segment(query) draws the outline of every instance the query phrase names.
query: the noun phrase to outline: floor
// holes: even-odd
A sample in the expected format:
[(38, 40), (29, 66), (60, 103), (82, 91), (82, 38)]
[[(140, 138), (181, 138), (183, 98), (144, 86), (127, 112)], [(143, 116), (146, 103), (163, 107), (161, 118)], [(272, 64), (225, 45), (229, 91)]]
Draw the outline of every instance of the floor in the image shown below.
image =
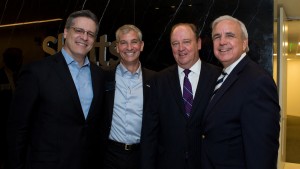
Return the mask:
[(300, 169), (300, 126), (300, 117), (296, 116), (292, 116), (288, 115), (287, 118), (287, 126), (286, 149), (286, 161), (287, 161), (284, 166), (284, 169)]
[(292, 116), (288, 115), (287, 118), (286, 138), (286, 162), (293, 163), (300, 163), (300, 123), (300, 117), (296, 116)]
[(285, 169), (300, 169), (300, 164), (296, 163), (290, 163), (286, 162), (284, 168)]

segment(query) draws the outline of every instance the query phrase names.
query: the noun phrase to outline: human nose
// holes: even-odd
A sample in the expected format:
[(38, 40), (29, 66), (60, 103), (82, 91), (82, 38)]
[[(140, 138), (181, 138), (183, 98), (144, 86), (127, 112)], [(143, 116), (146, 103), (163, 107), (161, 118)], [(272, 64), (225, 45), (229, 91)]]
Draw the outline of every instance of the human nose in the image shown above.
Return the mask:
[(182, 51), (186, 48), (185, 47), (183, 43), (180, 43), (178, 47), (179, 52), (180, 51)]
[(227, 41), (226, 37), (222, 36), (224, 37), (220, 37), (220, 44), (226, 44), (227, 42)]
[(129, 51), (130, 50), (133, 48), (133, 45), (130, 41), (129, 43), (127, 43), (126, 47)]
[(88, 33), (87, 32), (83, 32), (81, 35), (81, 37), (85, 40), (89, 39), (88, 38)]

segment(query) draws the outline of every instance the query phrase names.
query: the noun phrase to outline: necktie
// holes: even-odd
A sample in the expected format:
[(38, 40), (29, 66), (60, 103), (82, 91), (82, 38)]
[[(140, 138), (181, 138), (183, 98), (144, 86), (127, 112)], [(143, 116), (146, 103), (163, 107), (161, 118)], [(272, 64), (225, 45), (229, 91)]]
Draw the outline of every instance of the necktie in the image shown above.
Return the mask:
[(183, 86), (183, 97), (186, 113), (186, 114), (189, 118), (190, 114), (190, 112), (192, 108), (193, 98), (192, 87), (190, 82), (188, 78), (188, 75), (191, 71), (189, 69), (185, 69), (184, 72), (185, 74)]
[(226, 72), (222, 71), (221, 75), (218, 77), (215, 88), (213, 93), (213, 97), (215, 94), (221, 86), (223, 82), (225, 77), (227, 74)]

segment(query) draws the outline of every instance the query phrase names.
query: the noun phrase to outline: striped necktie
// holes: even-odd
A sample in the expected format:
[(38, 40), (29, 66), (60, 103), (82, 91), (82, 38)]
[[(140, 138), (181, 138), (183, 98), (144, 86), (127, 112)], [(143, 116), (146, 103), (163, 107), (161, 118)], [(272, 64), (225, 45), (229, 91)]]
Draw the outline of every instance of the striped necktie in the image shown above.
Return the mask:
[(192, 87), (190, 82), (188, 78), (188, 75), (191, 71), (189, 69), (185, 69), (184, 72), (185, 74), (183, 86), (183, 97), (186, 113), (186, 114), (189, 118), (190, 114), (190, 112), (192, 108), (193, 98)]
[(227, 73), (223, 71), (222, 71), (221, 75), (218, 77), (215, 87), (213, 94), (213, 95), (212, 98), (221, 86), (223, 82), (225, 77), (226, 77)]

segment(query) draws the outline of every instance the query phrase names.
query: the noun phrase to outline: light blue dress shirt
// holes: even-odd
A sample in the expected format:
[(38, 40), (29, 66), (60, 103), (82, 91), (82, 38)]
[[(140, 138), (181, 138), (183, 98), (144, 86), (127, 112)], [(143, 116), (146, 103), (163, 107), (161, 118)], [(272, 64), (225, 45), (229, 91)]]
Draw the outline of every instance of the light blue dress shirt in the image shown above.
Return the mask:
[(143, 107), (143, 91), (142, 76), (141, 65), (134, 74), (132, 73), (125, 68), (121, 63), (117, 67), (115, 76), (116, 82), (115, 96), (111, 129), (109, 138), (118, 142), (129, 144), (134, 144), (140, 142), (140, 138), (142, 121)]
[(65, 59), (76, 87), (78, 95), (79, 95), (81, 105), (84, 115), (86, 119), (90, 108), (90, 107), (93, 97), (93, 93), (91, 76), (90, 67), (90, 63), (87, 57), (85, 57), (84, 64), (80, 67), (78, 63), (62, 48), (62, 53)]

